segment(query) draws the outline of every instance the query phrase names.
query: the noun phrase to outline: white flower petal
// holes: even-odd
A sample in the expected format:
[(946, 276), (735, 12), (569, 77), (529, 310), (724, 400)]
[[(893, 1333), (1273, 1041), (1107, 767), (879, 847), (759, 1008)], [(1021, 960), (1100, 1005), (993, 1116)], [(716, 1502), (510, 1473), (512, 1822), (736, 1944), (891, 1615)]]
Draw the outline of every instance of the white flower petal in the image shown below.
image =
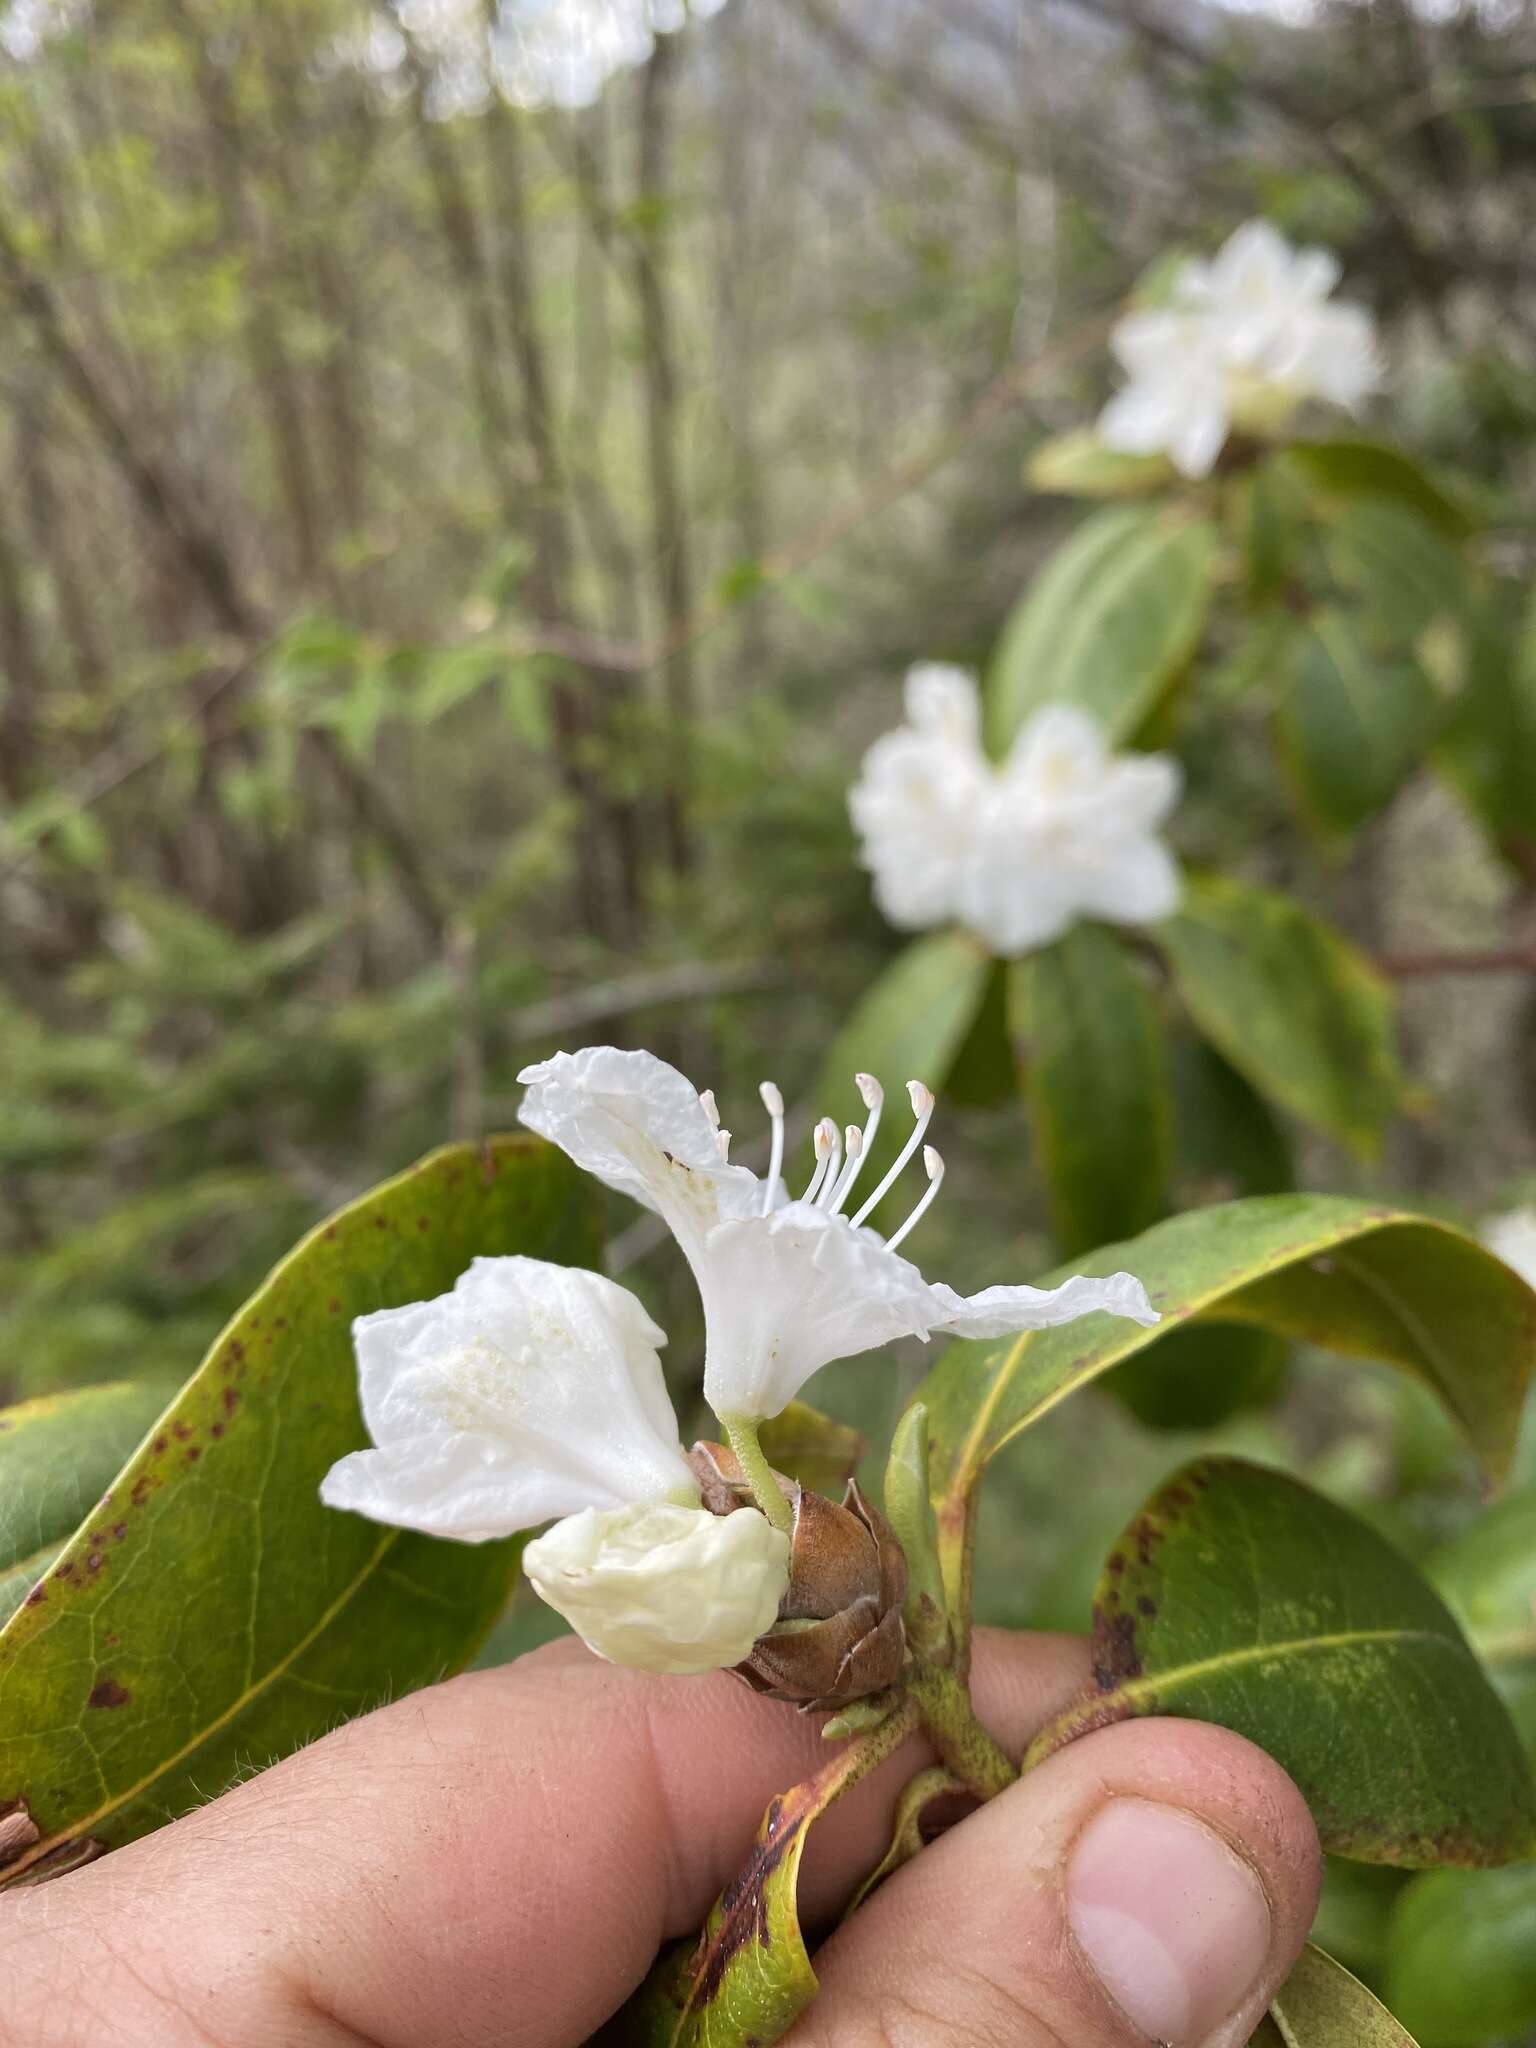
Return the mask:
[(631, 1294), (600, 1275), (521, 1257), (478, 1258), (448, 1295), (360, 1318), (353, 1324), (364, 1418), (375, 1447), (340, 1461), (323, 1482), (322, 1499), (389, 1523), (477, 1542), (580, 1508), (667, 1499), (693, 1488), (656, 1349), (665, 1338)]
[(1524, 1206), (1489, 1220), (1483, 1227), (1482, 1236), (1489, 1248), (1531, 1286), (1536, 1288), (1536, 1206)]
[(756, 1206), (758, 1183), (749, 1170), (720, 1161), (715, 1130), (696, 1089), (674, 1068), (649, 1053), (598, 1046), (526, 1067), (518, 1076), (528, 1089), (519, 1112), (521, 1122), (560, 1146), (582, 1169), (661, 1215), (688, 1251), (720, 1217)]
[(919, 732), (947, 740), (962, 749), (980, 751), (981, 707), (978, 685), (974, 672), (951, 664), (921, 663), (909, 669), (904, 686), (904, 703), (910, 724)]
[(654, 1672), (691, 1675), (736, 1665), (749, 1654), (755, 1639), (772, 1627), (788, 1583), (789, 1540), (755, 1509), (743, 1508), (723, 1517), (674, 1504), (602, 1512), (586, 1511), (558, 1523), (524, 1549), (523, 1568), (543, 1599), (565, 1616), (590, 1648), (610, 1662)]
[(1209, 475), (1227, 437), (1229, 420), (1226, 404), (1217, 393), (1212, 394), (1189, 406), (1173, 432), (1166, 449), (1170, 459), (1183, 475), (1194, 480)]
[(966, 1299), (945, 1286), (931, 1290), (949, 1304), (951, 1312), (933, 1327), (957, 1336), (985, 1338), (1056, 1326), (1100, 1310), (1151, 1327), (1162, 1318), (1152, 1306), (1141, 1283), (1128, 1273), (1120, 1272), (1101, 1279), (1076, 1275), (1054, 1289), (994, 1286)]
[(1135, 925), (1157, 922), (1175, 913), (1182, 896), (1182, 878), (1177, 862), (1161, 842), (1147, 835), (1135, 835), (1104, 849), (1099, 861), (1080, 870), (1078, 898), (1084, 912), (1111, 922)]

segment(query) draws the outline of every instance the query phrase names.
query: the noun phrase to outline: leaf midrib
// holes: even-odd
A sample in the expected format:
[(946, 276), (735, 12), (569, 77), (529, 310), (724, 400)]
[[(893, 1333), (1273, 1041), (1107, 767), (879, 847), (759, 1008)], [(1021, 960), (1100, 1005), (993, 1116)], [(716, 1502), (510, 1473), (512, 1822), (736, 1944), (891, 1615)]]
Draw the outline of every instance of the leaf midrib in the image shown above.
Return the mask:
[(229, 1725), (251, 1702), (284, 1677), (308, 1649), (323, 1635), (375, 1570), (399, 1538), (399, 1530), (384, 1530), (381, 1539), (362, 1566), (299, 1641), (255, 1683), (246, 1686), (230, 1704), (171, 1755), (165, 1758), (149, 1773), (73, 1824), (39, 1840), (24, 1857), (7, 1866), (0, 1888), (4, 1890), (53, 1848), (88, 1834), (95, 1826), (136, 1799)]
[(1125, 1681), (1069, 1710), (1070, 1716), (1108, 1700), (1139, 1700), (1212, 1675), (1220, 1675), (1245, 1665), (1290, 1656), (1299, 1656), (1370, 1643), (1422, 1643), (1458, 1655), (1463, 1653), (1462, 1643), (1443, 1632), (1425, 1627), (1348, 1630), (1255, 1644)]

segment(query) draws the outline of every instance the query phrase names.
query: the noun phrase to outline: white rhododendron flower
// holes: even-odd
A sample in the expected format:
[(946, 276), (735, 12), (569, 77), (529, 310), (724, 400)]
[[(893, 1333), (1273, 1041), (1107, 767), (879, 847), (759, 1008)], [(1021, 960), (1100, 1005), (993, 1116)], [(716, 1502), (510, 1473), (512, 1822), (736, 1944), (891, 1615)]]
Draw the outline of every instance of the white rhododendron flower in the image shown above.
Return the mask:
[(848, 800), (881, 911), (897, 927), (911, 930), (955, 920), (1001, 955), (1015, 955), (1050, 942), (1086, 916), (1133, 924), (1157, 921), (1177, 908), (1181, 887), (1177, 863), (1156, 834), (1177, 803), (1181, 783), (1177, 764), (1167, 755), (1111, 755), (1094, 721), (1076, 706), (1047, 705), (1025, 722), (1002, 765), (991, 763), (981, 747), (979, 695), (974, 677), (962, 669), (919, 666), (909, 673), (905, 693), (907, 723), (873, 743)]
[(723, 1519), (706, 1512), (683, 1450), (656, 1348), (666, 1339), (631, 1293), (596, 1273), (512, 1256), (477, 1259), (444, 1297), (359, 1317), (353, 1327), (363, 1414), (374, 1447), (340, 1459), (321, 1484), (325, 1504), (435, 1536), (480, 1543), (564, 1517), (524, 1553), (529, 1577), (600, 1655), (651, 1670), (698, 1671), (737, 1663), (774, 1618), (788, 1582), (787, 1541), (756, 1509), (743, 1508)]
[(1341, 268), (1330, 251), (1294, 248), (1267, 221), (1254, 220), (1237, 229), (1210, 263), (1191, 259), (1177, 272), (1167, 304), (1132, 312), (1115, 327), (1110, 343), (1129, 380), (1100, 415), (1098, 434), (1108, 446), (1136, 454), (1165, 453), (1185, 476), (1208, 475), (1232, 427), (1272, 431), (1300, 403), (1313, 397), (1352, 410), (1378, 385), (1381, 371), (1371, 316), (1359, 306), (1331, 301)]
[(1536, 1287), (1536, 1205), (1527, 1205), (1488, 1220), (1482, 1231), (1485, 1244), (1532, 1287)]
[(605, 1510), (592, 1509), (566, 1518), (526, 1547), (523, 1563), (527, 1575), (546, 1602), (562, 1614), (596, 1653), (614, 1663), (656, 1672), (684, 1675), (729, 1667), (745, 1660), (757, 1638), (773, 1626), (788, 1580), (789, 1539), (755, 1509), (742, 1508), (722, 1517), (678, 1505), (662, 1504)]
[(816, 1127), (814, 1171), (797, 1199), (782, 1182), (784, 1125), (782, 1097), (770, 1082), (760, 1091), (772, 1123), (772, 1151), (766, 1178), (729, 1162), (729, 1133), (720, 1130), (712, 1095), (701, 1096), (678, 1071), (646, 1052), (596, 1048), (556, 1057), (523, 1070), (522, 1121), (564, 1149), (578, 1165), (661, 1215), (677, 1239), (701, 1289), (706, 1323), (704, 1396), (723, 1422), (754, 1421), (779, 1413), (821, 1365), (913, 1335), (993, 1336), (1062, 1323), (1100, 1309), (1148, 1324), (1158, 1320), (1139, 1282), (1124, 1272), (1104, 1279), (1074, 1278), (1057, 1288), (993, 1287), (969, 1298), (929, 1281), (897, 1250), (936, 1196), (944, 1169), (937, 1152), (924, 1148), (928, 1188), (898, 1231), (884, 1241), (867, 1223), (921, 1143), (935, 1105), (931, 1093), (917, 1081), (907, 1085), (917, 1123), (892, 1167), (854, 1208), (852, 1200), (882, 1112), (883, 1091), (869, 1074), (856, 1077), (868, 1118), (842, 1133), (826, 1118)]

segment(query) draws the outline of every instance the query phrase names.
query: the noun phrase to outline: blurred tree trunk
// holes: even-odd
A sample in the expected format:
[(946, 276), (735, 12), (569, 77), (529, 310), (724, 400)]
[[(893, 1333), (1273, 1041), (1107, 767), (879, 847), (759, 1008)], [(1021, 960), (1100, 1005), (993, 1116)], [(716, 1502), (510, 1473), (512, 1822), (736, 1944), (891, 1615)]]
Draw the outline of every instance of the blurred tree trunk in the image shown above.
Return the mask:
[(694, 773), (694, 726), (697, 714), (695, 661), (689, 632), (694, 588), (689, 529), (681, 476), (680, 429), (671, 299), (664, 254), (672, 233), (670, 171), (673, 87), (680, 58), (679, 38), (661, 34), (640, 80), (634, 205), (638, 226), (633, 242), (635, 285), (640, 310), (648, 485), (651, 497), (653, 571), (667, 652), (660, 669), (667, 723), (662, 809), (666, 848), (673, 871), (681, 876), (691, 868), (693, 855), (690, 812)]

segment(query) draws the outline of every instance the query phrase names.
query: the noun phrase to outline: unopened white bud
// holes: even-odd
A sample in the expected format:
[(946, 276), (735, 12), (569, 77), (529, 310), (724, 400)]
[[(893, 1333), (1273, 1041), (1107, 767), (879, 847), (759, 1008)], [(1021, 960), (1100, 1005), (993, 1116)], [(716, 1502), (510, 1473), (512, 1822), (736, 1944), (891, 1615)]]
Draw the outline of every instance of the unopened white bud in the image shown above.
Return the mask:
[(662, 1503), (601, 1511), (589, 1509), (560, 1521), (524, 1549), (523, 1568), (542, 1598), (564, 1616), (593, 1651), (611, 1663), (661, 1673), (689, 1675), (732, 1666), (746, 1659), (755, 1640), (772, 1626), (788, 1584), (789, 1539), (755, 1509), (743, 1508), (721, 1517), (698, 1508)]

